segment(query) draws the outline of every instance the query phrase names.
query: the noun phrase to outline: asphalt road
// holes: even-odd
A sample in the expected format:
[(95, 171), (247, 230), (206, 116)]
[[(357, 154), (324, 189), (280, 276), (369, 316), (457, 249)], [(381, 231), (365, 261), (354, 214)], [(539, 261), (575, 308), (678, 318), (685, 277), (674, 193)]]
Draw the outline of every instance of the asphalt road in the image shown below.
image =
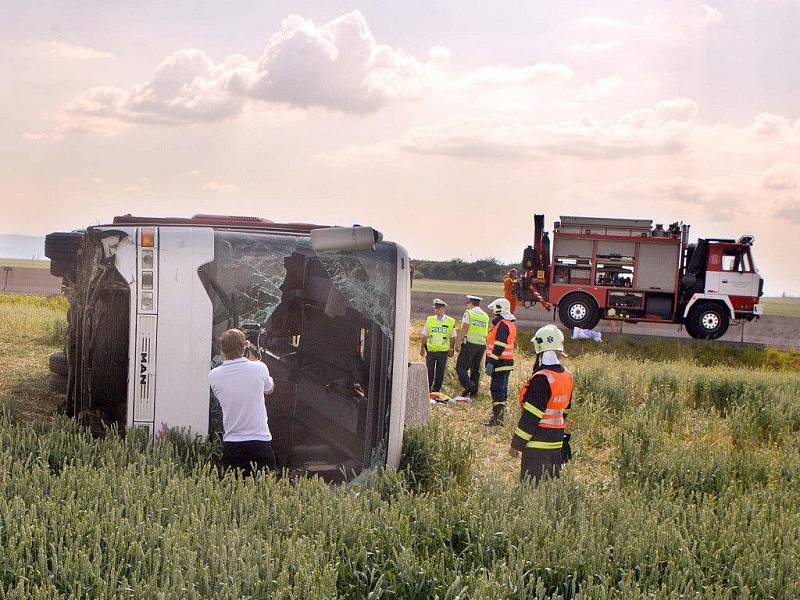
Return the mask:
[[(757, 321), (731, 326), (728, 331), (720, 340), (727, 343), (746, 343), (756, 345), (764, 345), (793, 348), (800, 348), (800, 317), (764, 316)], [(693, 340), (681, 326), (672, 324), (630, 323), (611, 321), (602, 321), (595, 329), (605, 334), (618, 334), (621, 323), (623, 336), (644, 337), (651, 336), (684, 339), (688, 341)], [(464, 306), (464, 296), (460, 294), (433, 293), (412, 291), (411, 298), (411, 310), (412, 318), (423, 318), (431, 313), (431, 303), (435, 295), (448, 303), (448, 313), (458, 318), (462, 314)], [(535, 329), (545, 324), (553, 322), (553, 314), (538, 305), (532, 308), (518, 308), (517, 312), (518, 326), (528, 329)], [(485, 298), (484, 306), (490, 302), (494, 298)], [(562, 326), (556, 315), (556, 324)]]

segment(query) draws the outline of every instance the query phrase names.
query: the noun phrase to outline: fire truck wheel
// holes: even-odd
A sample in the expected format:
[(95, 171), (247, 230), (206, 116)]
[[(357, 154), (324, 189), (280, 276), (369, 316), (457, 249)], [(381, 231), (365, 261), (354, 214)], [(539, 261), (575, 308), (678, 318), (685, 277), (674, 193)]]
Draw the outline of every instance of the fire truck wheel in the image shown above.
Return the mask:
[(700, 302), (690, 309), (685, 325), (686, 329), (690, 336), (696, 339), (716, 339), (722, 336), (727, 331), (729, 324), (729, 314), (727, 308), (720, 304), (715, 302)]
[(598, 307), (596, 301), (587, 294), (580, 293), (570, 295), (563, 299), (558, 303), (559, 315), (560, 319), (565, 326), (571, 329), (575, 327), (586, 329), (591, 329), (595, 327), (599, 321), (600, 316)]

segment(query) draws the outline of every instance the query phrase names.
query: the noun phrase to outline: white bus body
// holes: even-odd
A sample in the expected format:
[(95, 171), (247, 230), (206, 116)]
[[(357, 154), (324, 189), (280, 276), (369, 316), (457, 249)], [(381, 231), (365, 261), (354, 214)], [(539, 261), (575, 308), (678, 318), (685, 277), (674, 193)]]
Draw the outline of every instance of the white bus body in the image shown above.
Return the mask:
[(189, 219), (153, 219), (119, 216), (112, 225), (91, 227), (82, 235), (73, 264), (66, 255), (60, 264), (70, 301), (70, 331), (66, 350), (68, 366), (67, 407), (71, 414), (128, 428), (144, 428), (151, 437), (173, 427), (203, 438), (221, 433), (221, 412), (207, 385), (208, 370), (221, 361), (217, 339), (226, 328), (239, 326), (260, 349), (277, 386), (266, 403), (278, 466), (318, 474), (332, 480), (353, 476), (373, 465), (399, 466), (405, 410), (410, 300), (410, 265), (404, 248), (383, 240), (369, 228), (334, 228), (323, 231), (310, 225), (279, 225), (256, 219), (197, 217)]

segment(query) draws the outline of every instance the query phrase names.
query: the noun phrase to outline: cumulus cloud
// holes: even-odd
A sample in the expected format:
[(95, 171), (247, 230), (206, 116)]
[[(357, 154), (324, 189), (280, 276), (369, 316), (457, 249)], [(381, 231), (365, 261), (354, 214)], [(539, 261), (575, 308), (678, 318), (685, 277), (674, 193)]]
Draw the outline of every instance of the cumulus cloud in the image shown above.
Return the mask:
[(782, 219), (785, 219), (791, 223), (800, 225), (800, 202), (795, 200), (787, 203), (782, 206), (776, 211), (775, 216)]
[(128, 122), (175, 123), (214, 121), (238, 114), (246, 101), (253, 100), (304, 108), (318, 107), (348, 113), (364, 114), (373, 112), (391, 102), (418, 97), (425, 87), (425, 72), (447, 62), (449, 56), (444, 49), (434, 47), (429, 56), (429, 63), (417, 59), (401, 50), (377, 43), (362, 14), (356, 10), (320, 26), (295, 14), (283, 21), (280, 31), (271, 36), (261, 57), (255, 61), (241, 55), (229, 56), (219, 63), (214, 62), (200, 49), (186, 49), (173, 53), (158, 65), (150, 81), (129, 89), (107, 86), (91, 88), (66, 107), (69, 115), (86, 118), (112, 118)]
[(761, 185), (764, 189), (778, 192), (797, 189), (800, 181), (800, 169), (797, 165), (786, 163), (779, 163), (771, 167), (763, 176), (761, 181)]
[(40, 142), (56, 141), (63, 137), (60, 132), (27, 131), (21, 134), (22, 139), (29, 141)]
[(223, 194), (236, 194), (240, 192), (240, 188), (236, 185), (224, 183), (219, 181), (212, 180), (204, 184), (201, 188), (203, 192)]
[(173, 53), (158, 66), (151, 81), (128, 90), (110, 86), (101, 86), (90, 89), (66, 107), (68, 113), (75, 116), (114, 119), (131, 122), (173, 123), (217, 120), (234, 114), (240, 110), (244, 100), (241, 95), (229, 93), (228, 84), (241, 68), (246, 68), (247, 59), (240, 56), (230, 56), (222, 64), (214, 64), (201, 50), (189, 49)]
[(718, 23), (722, 20), (723, 16), (721, 12), (713, 7), (708, 5), (702, 5), (702, 7), (704, 14), (702, 18), (702, 25), (707, 26), (712, 25)]
[[(377, 43), (362, 14), (354, 11), (319, 27), (311, 21), (295, 15), (284, 20), (280, 31), (272, 36), (248, 83), (248, 94), (257, 98), (304, 108), (318, 106), (346, 112), (359, 113), (371, 112), (394, 100), (417, 96), (421, 93), (420, 76), (425, 68), (420, 61), (401, 50)], [(433, 55), (440, 61), (443, 57), (440, 50)]]
[(792, 125), (788, 119), (782, 116), (769, 113), (762, 113), (757, 115), (753, 124), (753, 130), (756, 135), (763, 139), (779, 139), (791, 133)]
[(638, 110), (626, 114), (614, 121), (596, 121), (590, 118), (539, 124), (529, 124), (514, 118), (471, 118), (453, 119), (442, 125), (411, 128), (398, 143), (402, 150), (422, 154), (436, 154), (484, 159), (519, 158), (536, 155), (561, 155), (585, 158), (619, 158), (623, 157), (678, 154), (686, 148), (687, 126), (680, 121), (688, 121), (696, 112), (696, 106), (691, 100), (680, 99), (659, 103), (655, 108)]
[(608, 52), (619, 48), (623, 45), (621, 40), (614, 39), (606, 41), (584, 43), (586, 42), (577, 42), (566, 45), (565, 50), (570, 53), (581, 55), (589, 55)]
[(677, 99), (664, 100), (657, 103), (655, 109), (655, 114), (662, 122), (671, 121), (687, 121), (697, 116), (698, 112), (698, 106), (693, 100), (685, 98), (675, 98)]
[(72, 61), (90, 61), (107, 60), (115, 58), (115, 55), (109, 52), (96, 49), (80, 45), (53, 40), (46, 42), (41, 42), (31, 45), (31, 51), (35, 55), (49, 59)]
[(455, 79), (455, 85), (462, 87), (473, 87), (482, 89), (503, 88), (514, 86), (526, 86), (530, 85), (545, 86), (565, 83), (573, 79), (574, 73), (568, 66), (556, 63), (542, 62), (530, 66), (518, 67), (512, 67), (504, 65), (497, 65), (482, 67), (459, 77)]

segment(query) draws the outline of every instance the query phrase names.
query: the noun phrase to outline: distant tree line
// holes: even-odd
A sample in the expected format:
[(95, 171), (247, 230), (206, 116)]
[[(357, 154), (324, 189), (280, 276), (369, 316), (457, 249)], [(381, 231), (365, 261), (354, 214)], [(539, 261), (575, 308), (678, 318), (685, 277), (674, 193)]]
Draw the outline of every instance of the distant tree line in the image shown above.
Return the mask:
[(512, 267), (519, 269), (519, 264), (505, 264), (498, 261), (494, 258), (485, 258), (471, 262), (467, 262), (460, 259), (453, 259), (446, 261), (436, 261), (420, 259), (413, 259), (411, 263), (414, 270), (414, 278), (420, 278), (447, 280), (474, 281), (501, 281), (504, 274)]

